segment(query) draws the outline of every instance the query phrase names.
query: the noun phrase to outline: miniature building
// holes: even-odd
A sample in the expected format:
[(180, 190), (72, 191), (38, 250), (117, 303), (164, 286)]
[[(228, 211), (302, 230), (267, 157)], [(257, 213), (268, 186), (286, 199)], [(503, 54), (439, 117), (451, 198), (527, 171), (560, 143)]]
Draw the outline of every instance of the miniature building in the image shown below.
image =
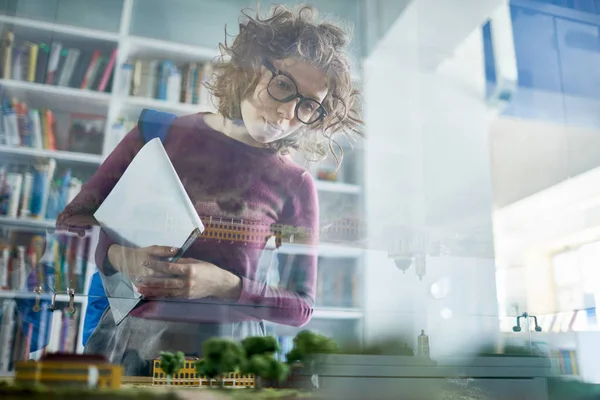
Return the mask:
[[(200, 238), (203, 240), (217, 240), (222, 241), (264, 244), (269, 237), (274, 236), (277, 248), (284, 243), (302, 243), (305, 238), (309, 237), (314, 233), (302, 227), (286, 226), (278, 224), (267, 225), (263, 225), (241, 220), (205, 217), (201, 217), (205, 230)], [(358, 221), (350, 219), (342, 219), (331, 223), (317, 232), (323, 241), (342, 242), (348, 242), (358, 240), (365, 235), (365, 226)]]
[(120, 365), (109, 364), (106, 358), (100, 355), (56, 354), (45, 355), (38, 361), (20, 361), (16, 363), (15, 382), (21, 384), (61, 385), (116, 389), (120, 387), (123, 371)]
[(429, 357), (430, 353), (429, 341), (429, 337), (424, 332), (424, 330), (421, 330), (421, 334), (418, 337), (418, 355), (424, 357)]
[[(211, 386), (210, 380), (204, 376), (199, 376), (196, 370), (196, 363), (199, 359), (195, 357), (186, 357), (183, 368), (171, 378), (171, 384), (181, 386), (195, 386), (200, 387), (205, 386)], [(255, 387), (255, 378), (253, 374), (243, 374), (233, 372), (223, 375), (224, 385), (230, 387)], [(167, 376), (160, 367), (160, 359), (153, 359), (152, 381), (153, 385), (167, 385)], [(215, 379), (212, 379), (212, 386), (218, 386), (219, 382)]]

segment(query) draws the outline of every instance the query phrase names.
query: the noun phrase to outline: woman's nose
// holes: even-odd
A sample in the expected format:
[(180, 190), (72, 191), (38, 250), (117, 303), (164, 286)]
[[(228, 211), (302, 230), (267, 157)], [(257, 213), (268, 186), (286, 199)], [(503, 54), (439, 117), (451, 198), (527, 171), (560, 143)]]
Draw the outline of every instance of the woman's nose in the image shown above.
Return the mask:
[(295, 114), (295, 109), (297, 102), (297, 100), (293, 100), (288, 102), (282, 103), (278, 106), (277, 110), (279, 115), (283, 118), (290, 120), (294, 118)]

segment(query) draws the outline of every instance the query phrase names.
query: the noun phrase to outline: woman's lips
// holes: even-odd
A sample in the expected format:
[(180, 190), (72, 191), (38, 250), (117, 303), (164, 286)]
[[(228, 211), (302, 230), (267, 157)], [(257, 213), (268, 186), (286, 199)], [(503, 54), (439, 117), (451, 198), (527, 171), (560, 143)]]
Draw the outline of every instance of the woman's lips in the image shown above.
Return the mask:
[(280, 135), (283, 131), (283, 129), (279, 126), (270, 122), (266, 121), (266, 125), (267, 129), (271, 134), (276, 135)]

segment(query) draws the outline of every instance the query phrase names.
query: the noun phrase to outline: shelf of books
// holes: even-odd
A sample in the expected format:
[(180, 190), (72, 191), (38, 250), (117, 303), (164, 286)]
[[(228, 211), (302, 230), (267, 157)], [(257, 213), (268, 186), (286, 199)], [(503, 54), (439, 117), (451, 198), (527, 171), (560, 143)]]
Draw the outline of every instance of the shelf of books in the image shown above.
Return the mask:
[[(95, 242), (93, 235), (80, 236), (72, 234), (59, 234), (51, 230), (41, 233), (29, 230), (19, 231), (12, 230), (0, 238), (0, 301), (1, 305), (0, 326), (0, 373), (10, 370), (13, 362), (19, 359), (36, 357), (30, 346), (34, 334), (40, 331), (47, 332), (46, 351), (82, 351), (81, 334), (83, 319), (87, 305), (87, 288), (95, 268), (90, 258)], [(42, 329), (42, 322), (48, 326), (47, 330)]]
[[(0, 14), (0, 127), (0, 277), (2, 312), (0, 323), (0, 345), (5, 346), (2, 338), (20, 330), (23, 341), (9, 350), (0, 350), (0, 372), (10, 364), (9, 360), (26, 354), (28, 335), (26, 326), (17, 326), (11, 311), (21, 301), (34, 301), (36, 294), (27, 280), (41, 278), (31, 274), (33, 267), (40, 264), (39, 242), (47, 240), (59, 213), (78, 193), (109, 153), (135, 124), (142, 108), (150, 108), (172, 112), (179, 115), (216, 110), (204, 84), (214, 72), (209, 62), (218, 55), (217, 48), (208, 48), (137, 36), (129, 31), (131, 14), (124, 10), (121, 31), (114, 33)], [(319, 270), (316, 308), (310, 325), (320, 331), (352, 339), (361, 336), (360, 327), (362, 322), (361, 249), (348, 245), (323, 243), (319, 247)], [(52, 291), (59, 293), (56, 301), (62, 305), (51, 317), (53, 333), (48, 349), (82, 350), (81, 341), (82, 318), (87, 304), (86, 289), (95, 267), (90, 258), (95, 238), (66, 236), (48, 248), (47, 260), (52, 260), (42, 269), (42, 278), (54, 277)], [(361, 179), (355, 168), (336, 169), (335, 163), (329, 162), (312, 171), (322, 203), (321, 212), (327, 221), (346, 215), (360, 215)], [(300, 246), (288, 245), (280, 251), (288, 263), (306, 251)], [(61, 307), (69, 302), (66, 290), (75, 289), (75, 314), (66, 313)], [(356, 154), (347, 149), (343, 165), (353, 165)], [(289, 333), (289, 327), (275, 327), (276, 335)]]

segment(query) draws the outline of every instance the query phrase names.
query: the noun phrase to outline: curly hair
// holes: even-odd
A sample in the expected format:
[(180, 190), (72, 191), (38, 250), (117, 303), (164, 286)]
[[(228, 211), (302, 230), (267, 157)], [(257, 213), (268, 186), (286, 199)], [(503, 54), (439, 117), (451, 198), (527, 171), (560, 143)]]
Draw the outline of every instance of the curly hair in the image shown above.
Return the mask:
[(311, 64), (323, 71), (328, 79), (328, 94), (322, 103), (327, 111), (327, 116), (312, 125), (300, 127), (294, 134), (269, 144), (272, 149), (285, 153), (292, 149), (300, 151), (308, 161), (316, 162), (325, 159), (330, 152), (339, 166), (343, 157), (343, 148), (335, 139), (341, 135), (353, 140), (359, 137), (364, 137), (359, 110), (360, 106), (360, 93), (355, 87), (352, 79), (350, 63), (346, 48), (350, 40), (348, 34), (341, 28), (330, 22), (322, 21), (317, 23), (317, 11), (311, 6), (304, 5), (294, 9), (283, 6), (276, 6), (269, 17), (262, 19), (257, 14), (253, 18), (247, 10), (242, 10), (243, 20), (240, 24), (240, 31), (231, 44), (227, 44), (227, 32), (225, 28), (225, 41), (219, 45), (221, 55), (215, 63), (217, 72), (206, 86), (217, 101), (218, 112), (226, 118), (233, 119), (241, 119), (241, 102), (253, 93), (260, 79), (263, 58), (280, 60), (290, 58), (296, 58)]

